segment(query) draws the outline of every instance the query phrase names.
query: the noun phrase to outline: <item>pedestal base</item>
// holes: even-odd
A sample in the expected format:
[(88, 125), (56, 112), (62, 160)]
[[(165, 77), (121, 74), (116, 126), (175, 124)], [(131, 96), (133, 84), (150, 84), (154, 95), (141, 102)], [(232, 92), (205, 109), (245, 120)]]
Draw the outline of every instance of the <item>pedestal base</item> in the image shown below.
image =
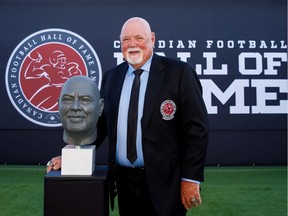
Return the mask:
[(108, 166), (100, 166), (96, 165), (94, 173), (90, 176), (65, 176), (61, 175), (60, 171), (51, 171), (45, 175), (44, 190), (44, 216), (64, 216), (62, 215), (77, 216), (81, 215), (86, 216), (109, 216), (109, 184), (107, 178), (108, 170)]

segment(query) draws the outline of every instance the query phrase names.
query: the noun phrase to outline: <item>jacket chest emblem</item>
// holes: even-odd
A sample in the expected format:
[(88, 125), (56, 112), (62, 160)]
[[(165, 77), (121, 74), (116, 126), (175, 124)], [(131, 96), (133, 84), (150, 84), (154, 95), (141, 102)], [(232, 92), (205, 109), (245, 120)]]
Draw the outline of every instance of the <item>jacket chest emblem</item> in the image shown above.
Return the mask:
[(160, 111), (162, 115), (162, 118), (165, 120), (170, 120), (174, 118), (174, 115), (176, 111), (176, 104), (171, 100), (166, 100), (161, 104), (160, 109)]

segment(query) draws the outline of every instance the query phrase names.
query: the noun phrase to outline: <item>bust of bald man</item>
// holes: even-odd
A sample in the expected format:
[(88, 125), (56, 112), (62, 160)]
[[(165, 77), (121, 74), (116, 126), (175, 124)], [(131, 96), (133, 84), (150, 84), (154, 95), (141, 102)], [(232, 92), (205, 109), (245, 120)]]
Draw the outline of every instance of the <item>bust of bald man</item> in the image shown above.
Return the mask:
[(97, 137), (97, 132), (96, 127), (98, 119), (101, 115), (103, 111), (104, 105), (103, 99), (100, 99), (100, 95), (99, 90), (96, 84), (93, 80), (88, 77), (84, 76), (73, 76), (67, 80), (63, 86), (60, 94), (59, 103), (59, 112), (62, 124), (64, 130), (63, 135), (63, 139), (66, 144), (76, 145), (78, 147), (84, 145), (93, 143)]

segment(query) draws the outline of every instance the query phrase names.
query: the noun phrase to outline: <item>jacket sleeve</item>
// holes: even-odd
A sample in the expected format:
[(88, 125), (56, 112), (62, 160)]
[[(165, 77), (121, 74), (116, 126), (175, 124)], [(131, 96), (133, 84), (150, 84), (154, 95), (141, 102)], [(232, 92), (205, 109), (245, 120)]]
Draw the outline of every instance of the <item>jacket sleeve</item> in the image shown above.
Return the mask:
[(194, 69), (188, 64), (184, 64), (180, 87), (181, 113), (181, 117), (183, 136), (183, 140), (185, 148), (182, 163), (182, 177), (199, 181), (204, 181), (204, 167), (207, 148), (208, 143), (209, 129), (209, 125), (207, 112), (202, 95), (202, 89), (201, 84)]

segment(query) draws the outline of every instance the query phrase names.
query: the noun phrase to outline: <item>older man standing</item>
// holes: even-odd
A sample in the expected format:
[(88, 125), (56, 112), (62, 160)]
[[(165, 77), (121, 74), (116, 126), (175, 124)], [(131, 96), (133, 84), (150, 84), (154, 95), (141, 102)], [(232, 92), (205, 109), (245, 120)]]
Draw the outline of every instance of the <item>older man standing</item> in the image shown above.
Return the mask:
[[(202, 88), (194, 70), (186, 63), (156, 55), (153, 51), (155, 40), (155, 33), (151, 31), (149, 23), (141, 18), (135, 17), (126, 21), (122, 28), (120, 37), (122, 52), (126, 61), (105, 73), (102, 84), (101, 95), (105, 101), (103, 118), (99, 119), (98, 130), (98, 140), (100, 144), (107, 134), (109, 138), (109, 156), (112, 174), (115, 178), (118, 196), (120, 216), (138, 215), (149, 216), (157, 215), (166, 216), (185, 215), (188, 208), (196, 207), (202, 203), (200, 193), (200, 181), (204, 181), (204, 165), (208, 139), (209, 127), (206, 109), (202, 97)], [(137, 123), (132, 123), (134, 118)], [(134, 116), (130, 117), (132, 111)]]

